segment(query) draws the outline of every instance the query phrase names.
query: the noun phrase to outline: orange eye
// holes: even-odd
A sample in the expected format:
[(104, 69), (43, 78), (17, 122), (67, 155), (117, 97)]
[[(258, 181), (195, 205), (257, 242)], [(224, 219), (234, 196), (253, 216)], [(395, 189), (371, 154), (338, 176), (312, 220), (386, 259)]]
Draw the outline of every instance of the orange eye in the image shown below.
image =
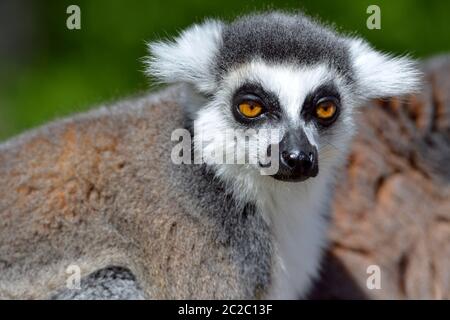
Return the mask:
[(330, 101), (326, 101), (326, 102), (319, 103), (319, 104), (316, 108), (316, 116), (320, 119), (327, 120), (332, 118), (335, 114), (337, 109), (335, 104), (334, 103)]
[(247, 101), (240, 104), (239, 105), (239, 110), (241, 114), (248, 118), (254, 118), (260, 115), (261, 114), (263, 109), (261, 105), (256, 102), (251, 101)]

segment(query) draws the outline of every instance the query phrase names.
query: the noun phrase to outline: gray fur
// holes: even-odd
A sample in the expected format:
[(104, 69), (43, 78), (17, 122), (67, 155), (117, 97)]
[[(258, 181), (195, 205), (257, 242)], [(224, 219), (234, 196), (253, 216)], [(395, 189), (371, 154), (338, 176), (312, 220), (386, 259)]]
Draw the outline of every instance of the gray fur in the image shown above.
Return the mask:
[(66, 288), (59, 291), (50, 298), (60, 300), (141, 300), (145, 297), (141, 289), (138, 285), (134, 276), (129, 270), (123, 268), (113, 267), (109, 267), (93, 273), (81, 280), (80, 288), (68, 289)]
[(328, 29), (301, 13), (293, 14), (274, 12), (259, 14), (245, 16), (224, 27), (221, 44), (215, 65), (215, 69), (219, 76), (238, 64), (248, 62), (256, 58), (261, 58), (271, 64), (276, 63), (293, 63), (301, 66), (325, 63), (339, 72), (349, 80), (353, 78), (353, 73), (348, 48), (348, 44), (343, 38), (338, 36), (332, 29)]
[(159, 94), (157, 99), (152, 96), (95, 111), (33, 131), (0, 146), (0, 298), (47, 298), (65, 286), (67, 266), (74, 264), (80, 265), (84, 276), (111, 265), (129, 268), (143, 289), (147, 298), (248, 298), (261, 297), (267, 290), (270, 280), (271, 252), (271, 235), (262, 217), (251, 211), (243, 215), (244, 207), (236, 205), (217, 180), (213, 179), (203, 166), (175, 166), (170, 160), (172, 130), (183, 126), (182, 108), (176, 103), (180, 88), (176, 87)]

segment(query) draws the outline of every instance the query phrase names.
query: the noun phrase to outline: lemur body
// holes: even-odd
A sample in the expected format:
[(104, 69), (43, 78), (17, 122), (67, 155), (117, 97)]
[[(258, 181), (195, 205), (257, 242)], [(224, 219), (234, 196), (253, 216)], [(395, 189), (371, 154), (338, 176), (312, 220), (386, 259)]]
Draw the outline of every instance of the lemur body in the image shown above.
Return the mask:
[[(147, 298), (297, 298), (305, 295), (319, 269), (321, 252), (326, 243), (329, 206), (335, 173), (344, 162), (349, 142), (354, 132), (353, 109), (366, 98), (405, 94), (416, 85), (417, 75), (411, 61), (379, 54), (359, 39), (343, 37), (299, 14), (270, 13), (243, 17), (229, 25), (212, 20), (188, 29), (173, 42), (152, 43), (150, 47), (149, 73), (167, 83), (181, 83), (164, 91), (54, 123), (0, 145), (0, 298), (46, 298), (65, 285), (68, 265), (79, 265), (84, 275), (112, 265), (130, 268)], [(203, 137), (209, 138), (200, 151), (213, 149), (226, 129), (277, 129), (280, 133), (280, 170), (273, 176), (261, 176), (258, 165), (217, 164), (207, 157), (204, 164), (178, 165), (171, 162), (171, 133), (181, 127), (194, 128), (194, 142)], [(317, 119), (317, 107), (326, 102), (325, 112), (334, 111), (329, 118)], [(243, 110), (258, 111), (258, 116), (246, 117)], [(243, 148), (238, 142), (232, 147)]]
[[(2, 214), (0, 291), (2, 298), (45, 298), (53, 290), (64, 286), (69, 275), (65, 272), (68, 265), (80, 265), (83, 276), (111, 264), (128, 268), (137, 276), (138, 282), (149, 297), (156, 298), (235, 298), (252, 296), (258, 285), (263, 293), (269, 281), (271, 250), (268, 229), (261, 216), (250, 211), (243, 216), (244, 207), (237, 206), (201, 165), (176, 166), (169, 161), (172, 145), (170, 139), (173, 130), (183, 125), (182, 109), (176, 103), (179, 90), (176, 88), (160, 93), (157, 98), (145, 98), (108, 109), (104, 108), (87, 115), (52, 125), (21, 137), (16, 143), (3, 145), (1, 155)], [(239, 241), (242, 236), (248, 239), (244, 244)]]

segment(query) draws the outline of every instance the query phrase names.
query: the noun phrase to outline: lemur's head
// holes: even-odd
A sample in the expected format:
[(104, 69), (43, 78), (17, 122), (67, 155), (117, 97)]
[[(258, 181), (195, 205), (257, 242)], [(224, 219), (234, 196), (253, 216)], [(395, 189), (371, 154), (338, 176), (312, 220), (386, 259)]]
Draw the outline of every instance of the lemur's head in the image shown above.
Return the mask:
[[(186, 83), (197, 94), (187, 109), (195, 124), (195, 139), (203, 139), (202, 150), (208, 155), (222, 142), (226, 131), (240, 129), (234, 142), (225, 146), (225, 153), (241, 154), (238, 149), (245, 149), (253, 160), (257, 157), (256, 152), (248, 151), (250, 143), (245, 143), (245, 129), (253, 129), (251, 136), (266, 129), (276, 129), (279, 133), (278, 141), (269, 140), (268, 133), (259, 136), (259, 147), (255, 149), (270, 155), (275, 145), (278, 150), (279, 168), (271, 176), (279, 181), (303, 181), (327, 171), (344, 155), (354, 130), (354, 109), (363, 101), (370, 98), (401, 95), (409, 92), (417, 86), (418, 75), (412, 62), (406, 58), (397, 58), (377, 52), (361, 39), (339, 35), (335, 32), (300, 14), (270, 13), (244, 16), (229, 24), (211, 20), (199, 25), (195, 25), (183, 32), (173, 42), (158, 42), (150, 44), (149, 73), (165, 83)], [(259, 169), (268, 163), (259, 161), (248, 162), (237, 166), (216, 165), (217, 172), (223, 176), (244, 177), (259, 174)], [(206, 155), (205, 162), (214, 162)]]

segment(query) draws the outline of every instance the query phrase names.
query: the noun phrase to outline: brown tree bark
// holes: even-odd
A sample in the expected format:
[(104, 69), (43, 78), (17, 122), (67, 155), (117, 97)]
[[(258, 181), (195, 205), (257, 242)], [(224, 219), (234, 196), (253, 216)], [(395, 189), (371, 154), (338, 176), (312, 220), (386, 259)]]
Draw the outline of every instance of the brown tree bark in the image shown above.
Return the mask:
[[(331, 247), (323, 264), (322, 277), (310, 297), (325, 299), (450, 299), (450, 56), (443, 56), (426, 61), (423, 65), (424, 81), (421, 93), (402, 100), (394, 99), (373, 102), (360, 109), (359, 122), (360, 130), (353, 144), (346, 171), (340, 179), (336, 191), (331, 236)], [(371, 265), (379, 265), (381, 277), (381, 289), (368, 289), (367, 282), (369, 275), (366, 269)]]

